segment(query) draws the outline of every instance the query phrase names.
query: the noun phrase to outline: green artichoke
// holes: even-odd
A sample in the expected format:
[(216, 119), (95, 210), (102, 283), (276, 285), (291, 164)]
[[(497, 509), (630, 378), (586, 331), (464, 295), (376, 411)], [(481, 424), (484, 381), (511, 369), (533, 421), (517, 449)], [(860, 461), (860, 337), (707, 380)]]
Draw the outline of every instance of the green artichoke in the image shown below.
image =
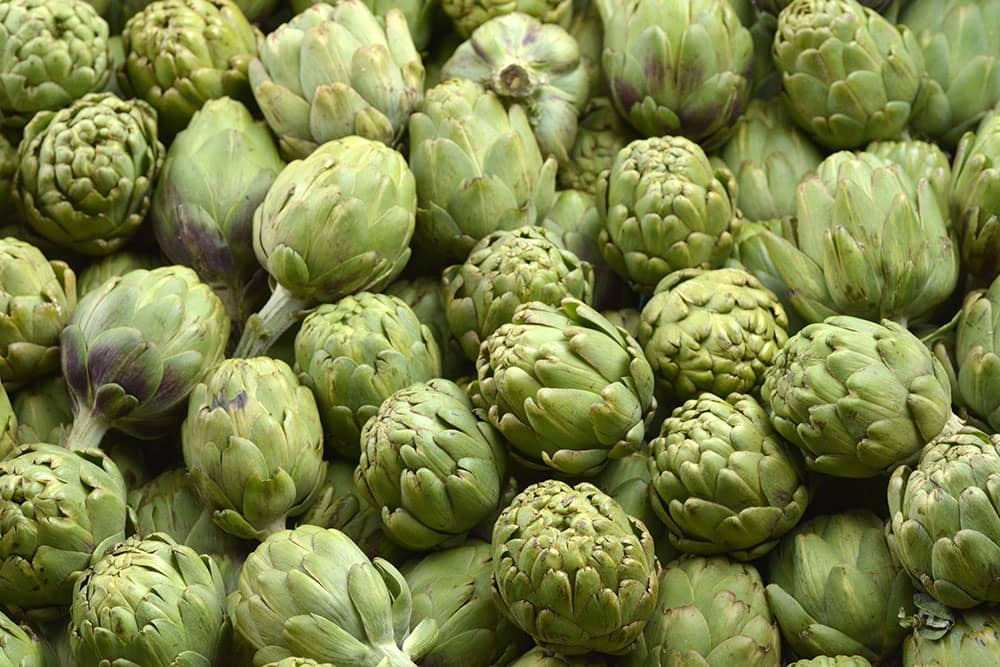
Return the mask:
[(522, 652), (529, 643), (527, 636), (509, 620), (502, 615), (491, 597), (492, 545), (472, 540), (466, 545), (431, 554), (405, 568), (403, 573), (413, 596), (412, 627), (427, 618), (435, 620), (439, 629), (436, 645), (423, 659), (422, 664), (438, 667), (488, 667), (507, 664)]
[(42, 643), (32, 630), (26, 626), (20, 626), (0, 611), (0, 665), (7, 667), (47, 667), (46, 655)]
[(126, 61), (117, 74), (122, 88), (149, 103), (157, 112), (161, 135), (170, 137), (185, 127), (198, 109), (209, 100), (227, 96), (244, 101), (250, 100), (248, 68), (257, 51), (256, 33), (238, 5), (230, 0), (159, 0), (145, 7), (127, 21), (122, 32)]
[(732, 229), (736, 215), (731, 198), (730, 175), (713, 167), (700, 146), (679, 135), (635, 140), (619, 152), (610, 170), (601, 173), (597, 195), (598, 208), (604, 225), (599, 237), (600, 249), (607, 263), (637, 291), (648, 294), (670, 272), (689, 267), (718, 268), (727, 260), (733, 245)]
[(802, 524), (792, 533), (785, 537), (769, 558), (769, 582), (766, 591), (771, 610), (780, 626), (784, 639), (798, 656), (808, 658), (820, 655), (859, 655), (874, 662), (896, 651), (906, 634), (899, 622), (899, 615), (912, 611), (913, 590), (908, 576), (893, 559), (885, 539), (882, 520), (869, 512), (850, 512), (845, 514), (819, 516)]
[(760, 574), (754, 566), (730, 561), (723, 557), (686, 557), (665, 565), (660, 577), (657, 607), (635, 650), (623, 659), (623, 667), (664, 667), (676, 665), (700, 665), (706, 667), (773, 667), (782, 663), (780, 635), (771, 615)]
[(624, 308), (616, 310), (609, 310), (601, 312), (612, 324), (625, 330), (632, 337), (638, 339), (641, 322), (641, 313), (638, 309), (632, 308)]
[(663, 424), (660, 436), (650, 442), (651, 498), (653, 509), (668, 528), (670, 541), (680, 551), (702, 555), (725, 554), (740, 560), (752, 560), (772, 550), (782, 536), (796, 526), (805, 512), (810, 495), (799, 454), (772, 429), (766, 410), (751, 396), (733, 393), (724, 399), (709, 393), (704, 393), (677, 408)]
[(59, 364), (59, 334), (69, 321), (76, 305), (76, 276), (64, 261), (48, 261), (36, 247), (12, 237), (0, 239), (0, 378), (7, 389), (15, 388), (27, 381), (57, 371)]
[(732, 392), (749, 393), (756, 390), (787, 338), (788, 317), (776, 296), (746, 270), (726, 268), (707, 271), (700, 269), (684, 269), (668, 274), (657, 286), (652, 297), (642, 309), (638, 339), (654, 372), (660, 391), (666, 396), (681, 400), (698, 397), (704, 391), (724, 396)]
[[(428, 46), (435, 28), (439, 10), (439, 0), (362, 0), (368, 7), (380, 20), (384, 20), (390, 10), (397, 9), (402, 12), (406, 20), (413, 43), (417, 50), (423, 52)], [(300, 14), (310, 6), (324, 2), (335, 5), (337, 0), (291, 0), (292, 11), (296, 14)], [(439, 48), (441, 44), (434, 44), (435, 51)]]
[(150, 270), (163, 265), (156, 256), (123, 251), (119, 251), (96, 260), (81, 271), (77, 279), (77, 288), (78, 298), (82, 299), (87, 294), (99, 288), (107, 281), (113, 278), (120, 277), (133, 270), (139, 269)]
[(565, 189), (580, 190), (595, 195), (600, 176), (603, 171), (611, 168), (619, 151), (635, 139), (633, 131), (617, 112), (608, 97), (594, 97), (588, 101), (580, 117), (576, 137), (567, 159), (559, 165), (557, 180), (560, 187)]
[(464, 391), (450, 380), (434, 379), (398, 390), (383, 401), (377, 412), (363, 427), (360, 438), (361, 452), (355, 475), (356, 490), (380, 511), (384, 531), (402, 547), (417, 551), (461, 543), (469, 531), (496, 511), (506, 479), (506, 453), (501, 438), (490, 424), (480, 419)]
[(950, 201), (951, 218), (957, 233), (963, 269), (982, 281), (989, 282), (1000, 275), (1000, 185), (1000, 113), (990, 113), (983, 119), (975, 133), (969, 131), (962, 137), (953, 161)]
[(392, 146), (399, 143), (410, 115), (422, 99), (425, 72), (402, 11), (389, 10), (381, 21), (363, 0), (339, 0), (331, 4), (320, 3), (310, 7), (279, 27), (261, 42), (258, 57), (250, 64), (249, 75), (254, 95), (266, 120), (278, 138), (283, 155), (289, 159), (303, 159), (322, 143), (350, 135), (357, 135)]
[[(22, 388), (14, 394), (11, 402), (13, 411), (16, 416), (17, 440), (22, 443), (43, 442), (62, 442), (72, 424), (73, 416), (65, 379), (59, 374)], [(11, 451), (0, 443), (0, 458), (4, 458), (3, 453)]]
[(58, 110), (89, 94), (102, 90), (111, 77), (112, 65), (109, 50), (109, 26), (86, 0), (6, 0), (0, 4), (0, 43), (3, 47), (0, 57), (0, 124), (19, 128), (29, 121), (36, 112)]
[(15, 209), (13, 189), (13, 182), (18, 163), (17, 149), (4, 136), (0, 134), (0, 213), (0, 224), (14, 222), (13, 218)]
[(493, 232), (535, 224), (544, 217), (553, 201), (557, 163), (553, 158), (544, 160), (523, 107), (514, 104), (507, 110), (498, 97), (476, 82), (461, 79), (447, 81), (429, 90), (419, 111), (411, 115), (409, 127), (409, 162), (416, 180), (418, 206), (414, 246), (422, 261), (438, 270), (450, 264), (463, 262), (476, 242)]
[(526, 652), (514, 662), (509, 663), (508, 667), (608, 667), (612, 664), (610, 656), (594, 653), (581, 656), (567, 656), (536, 646)]
[(441, 0), (441, 6), (447, 16), (451, 19), (458, 34), (467, 38), (479, 27), (493, 18), (519, 12), (535, 17), (545, 23), (567, 24), (572, 17), (573, 9), (573, 0)]
[(222, 300), (231, 320), (239, 326), (264, 303), (258, 295), (266, 290), (263, 279), (265, 275), (253, 251), (253, 214), (284, 165), (266, 125), (254, 120), (245, 106), (229, 98), (208, 101), (192, 118), (186, 129), (178, 134), (167, 153), (153, 199), (152, 223), (158, 246), (171, 262), (192, 267)]
[(440, 353), (430, 329), (419, 321), (409, 306), (396, 297), (362, 291), (332, 304), (324, 304), (307, 316), (295, 340), (295, 365), (303, 382), (315, 395), (325, 430), (327, 445), (347, 460), (356, 461), (360, 453), (360, 433), (367, 420), (375, 415), (381, 403), (399, 389), (440, 376)]
[(49, 444), (24, 445), (0, 463), (0, 528), (4, 537), (0, 542), (0, 604), (19, 616), (54, 620), (63, 617), (70, 603), (75, 582), (106, 550), (125, 538), (127, 511), (125, 483), (118, 469), (109, 457), (97, 450), (74, 452)]
[(967, 294), (963, 306), (958, 315), (955, 336), (954, 356), (957, 367), (957, 392), (956, 401), (974, 415), (984, 420), (995, 430), (1000, 430), (1000, 355), (1000, 275), (987, 290), (976, 290)]
[(394, 281), (409, 260), (417, 201), (414, 178), (403, 156), (379, 142), (354, 135), (328, 142), (303, 160), (292, 162), (280, 173), (253, 216), (253, 247), (258, 259), (275, 283), (271, 298), (257, 314), (250, 316), (234, 355), (246, 357), (262, 355), (288, 329), (301, 318), (303, 311), (320, 303), (329, 303), (363, 290), (376, 291)]
[(903, 644), (902, 667), (994, 667), (1000, 660), (1000, 617), (994, 609), (979, 609), (963, 611), (956, 619), (949, 621), (944, 631), (922, 632), (918, 629), (906, 637)]
[(589, 304), (593, 296), (594, 278), (593, 267), (565, 248), (555, 235), (539, 227), (527, 226), (511, 231), (498, 231), (484, 238), (474, 246), (464, 264), (448, 267), (441, 276), (447, 317), (451, 332), (468, 358), (477, 359), (482, 342), (502, 325), (510, 322), (517, 306), (535, 300), (555, 307), (566, 297), (572, 297)]
[(798, 660), (789, 664), (788, 667), (872, 667), (871, 662), (867, 659), (858, 655), (847, 656), (841, 655), (836, 656), (818, 656), (808, 659)]
[(239, 588), (230, 598), (231, 614), (237, 634), (255, 650), (254, 665), (258, 667), (293, 656), (300, 656), (345, 667), (412, 667), (433, 645), (437, 635), (437, 624), (429, 618), (410, 631), (412, 603), (410, 589), (402, 575), (390, 562), (377, 558), (372, 561), (345, 535), (338, 530), (306, 525), (270, 536), (247, 559), (240, 576)]
[(507, 438), (514, 461), (532, 468), (553, 470), (572, 476), (596, 475), (610, 458), (619, 458), (639, 448), (656, 408), (653, 373), (636, 340), (614, 326), (598, 312), (578, 300), (566, 298), (558, 308), (532, 301), (516, 309), (511, 323), (503, 326), (484, 341), (477, 364), (477, 380), (469, 391), (475, 405), (486, 409), (490, 422)]
[(731, 3), (714, 0), (627, 0), (621, 3), (603, 0), (599, 4), (605, 25), (603, 65), (612, 99), (617, 109), (643, 136), (682, 135), (710, 150), (723, 144), (749, 101), (754, 61), (754, 47), (751, 33), (744, 27)]
[(530, 486), (517, 495), (496, 521), (492, 536), (494, 585), (498, 603), (515, 623), (543, 647), (571, 655), (595, 651), (621, 656), (631, 649), (654, 612), (659, 586), (659, 565), (655, 558), (652, 537), (641, 522), (627, 515), (615, 501), (592, 485), (584, 482), (574, 487), (552, 478)]
[(138, 230), (150, 207), (154, 184), (163, 160), (164, 147), (157, 139), (157, 114), (142, 100), (123, 100), (110, 93), (95, 93), (83, 97), (68, 107), (55, 112), (40, 112), (27, 124), (19, 150), (19, 169), (15, 178), (16, 201), (22, 217), (34, 231), (58, 247), (92, 255), (105, 255), (121, 248)]
[(948, 207), (952, 175), (949, 157), (937, 144), (913, 140), (900, 140), (898, 141), (874, 141), (865, 148), (865, 152), (872, 153), (900, 166), (913, 183), (919, 183), (921, 179), (927, 179), (935, 192), (940, 205)]
[(452, 338), (447, 317), (444, 296), (439, 276), (424, 276), (411, 279), (397, 280), (384, 289), (385, 294), (398, 297), (410, 307), (421, 323), (429, 327), (439, 348), (441, 360), (441, 377), (453, 379), (469, 374), (470, 362), (462, 352), (457, 342)]
[(772, 53), (775, 64), (781, 75), (784, 94), (794, 120), (821, 145), (834, 149), (857, 148), (873, 140), (892, 139), (906, 128), (925, 73), (923, 56), (917, 39), (908, 27), (895, 24), (855, 0), (795, 0), (780, 12)]
[(164, 428), (181, 421), (189, 394), (196, 384), (222, 360), (230, 325), (220, 299), (188, 267), (168, 266), (150, 270), (136, 270), (109, 280), (82, 300), (60, 337), (62, 368), (69, 390), (75, 420), (66, 445), (77, 450), (96, 446), (111, 427), (136, 438), (152, 439), (163, 435)]
[(766, 373), (760, 394), (771, 409), (774, 428), (786, 439), (802, 449), (809, 468), (832, 476), (855, 478), (873, 477), (917, 456), (921, 449), (943, 430), (951, 417), (951, 387), (944, 367), (914, 335), (901, 326), (888, 320), (880, 324), (842, 315), (809, 325), (789, 339)]

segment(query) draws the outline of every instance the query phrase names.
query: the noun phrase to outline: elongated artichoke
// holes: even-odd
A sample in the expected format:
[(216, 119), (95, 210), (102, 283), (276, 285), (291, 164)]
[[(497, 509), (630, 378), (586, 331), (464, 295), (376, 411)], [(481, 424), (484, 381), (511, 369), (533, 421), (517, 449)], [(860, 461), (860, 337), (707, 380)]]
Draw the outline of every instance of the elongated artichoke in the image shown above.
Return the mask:
[(379, 290), (397, 278), (409, 259), (417, 202), (414, 178), (403, 156), (379, 142), (354, 135), (328, 142), (304, 159), (292, 162), (280, 173), (253, 216), (253, 247), (258, 259), (276, 284), (268, 303), (248, 320), (234, 355), (248, 357), (263, 355), (288, 328), (301, 318), (303, 311), (320, 303), (330, 303), (361, 290)]
[(157, 114), (142, 100), (123, 100), (110, 93), (95, 93), (82, 97), (64, 110), (38, 113), (26, 127), (19, 149), (19, 169), (15, 178), (16, 203), (25, 222), (46, 240), (62, 248), (93, 255), (106, 255), (122, 247), (138, 230), (150, 207), (155, 181), (163, 161), (164, 148), (157, 138)]
[(46, 667), (47, 663), (43, 645), (38, 636), (27, 626), (18, 625), (5, 614), (0, 611), (0, 664), (11, 667)]
[(524, 13), (548, 23), (567, 24), (572, 17), (574, 0), (441, 0), (441, 6), (445, 13), (453, 22), (455, 30), (463, 37), (468, 37), (480, 26), (493, 18), (517, 12)]
[(151, 255), (124, 251), (120, 251), (99, 258), (82, 270), (77, 277), (77, 289), (78, 299), (82, 299), (86, 294), (99, 288), (109, 279), (122, 276), (133, 270), (140, 269), (149, 270), (163, 265), (159, 258)]
[(963, 268), (981, 281), (990, 282), (1000, 274), (1000, 164), (1000, 114), (990, 112), (981, 122), (975, 132), (967, 132), (961, 139), (954, 158), (950, 191), (950, 213), (957, 233)]
[(557, 177), (559, 188), (580, 190), (595, 195), (600, 176), (605, 169), (610, 169), (619, 151), (636, 138), (631, 128), (619, 115), (608, 97), (593, 97), (587, 103), (580, 117), (575, 141), (569, 153), (568, 159), (559, 165)]
[(371, 561), (340, 531), (307, 525), (272, 535), (248, 556), (240, 577), (239, 589), (230, 597), (230, 610), (236, 632), (255, 650), (254, 665), (258, 667), (289, 657), (298, 656), (332, 663), (340, 667), (365, 667), (378, 664), (384, 667), (410, 667), (432, 647), (437, 635), (437, 624), (429, 618), (410, 631), (412, 603), (410, 589), (400, 572), (387, 561), (377, 558)]
[(659, 565), (654, 556), (652, 538), (642, 523), (626, 514), (614, 500), (586, 482), (573, 487), (560, 481), (550, 479), (530, 486), (516, 496), (499, 517), (493, 529), (493, 576), (498, 602), (518, 626), (529, 634), (539, 645), (571, 656), (595, 650), (617, 656), (629, 652), (654, 612), (659, 586)]
[(357, 135), (392, 146), (399, 143), (411, 113), (421, 101), (424, 87), (424, 69), (402, 11), (388, 10), (381, 22), (363, 0), (340, 0), (332, 3), (319, 3), (300, 13), (262, 40), (258, 57), (250, 64), (249, 75), (255, 98), (265, 118), (278, 138), (283, 155), (288, 159), (303, 159), (324, 142), (350, 135)]
[(1000, 617), (994, 609), (983, 608), (963, 611), (949, 620), (943, 632), (935, 627), (925, 631), (917, 628), (903, 642), (902, 663), (904, 667), (921, 667), (925, 665), (939, 665), (943, 667), (993, 667), (1000, 658)]

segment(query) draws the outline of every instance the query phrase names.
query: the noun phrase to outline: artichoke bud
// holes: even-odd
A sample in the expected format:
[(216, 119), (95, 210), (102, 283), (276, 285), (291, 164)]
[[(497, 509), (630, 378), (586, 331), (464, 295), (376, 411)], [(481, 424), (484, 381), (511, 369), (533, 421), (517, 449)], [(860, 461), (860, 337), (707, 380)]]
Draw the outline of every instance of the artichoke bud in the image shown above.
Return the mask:
[(995, 430), (1000, 424), (1000, 396), (996, 393), (1000, 388), (1000, 368), (997, 364), (1000, 347), (1000, 277), (997, 277), (988, 290), (975, 290), (967, 294), (962, 308), (959, 313), (955, 336), (954, 356), (957, 367), (957, 392), (956, 401), (974, 415), (984, 420)]
[(991, 281), (1000, 274), (1000, 196), (1000, 114), (992, 112), (984, 118), (975, 132), (967, 132), (961, 139), (954, 158), (949, 205), (957, 233), (963, 268), (981, 281)]

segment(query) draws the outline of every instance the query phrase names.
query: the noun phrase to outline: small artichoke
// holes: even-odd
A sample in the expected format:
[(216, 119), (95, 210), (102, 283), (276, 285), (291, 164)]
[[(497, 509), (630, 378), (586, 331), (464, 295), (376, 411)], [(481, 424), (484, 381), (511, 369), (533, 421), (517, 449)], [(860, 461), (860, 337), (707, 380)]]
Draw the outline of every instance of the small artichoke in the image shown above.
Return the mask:
[(536, 18), (545, 23), (565, 24), (572, 18), (574, 0), (441, 0), (441, 6), (447, 16), (453, 21), (455, 30), (463, 37), (468, 37), (479, 27), (493, 18), (517, 12), (524, 13)]
[(961, 612), (958, 617), (948, 622), (944, 631), (923, 632), (918, 629), (907, 636), (903, 644), (902, 659), (903, 667), (939, 666), (944, 667), (994, 667), (1000, 659), (1000, 615), (992, 608), (980, 608)]
[(0, 611), (0, 663), (6, 667), (44, 667), (48, 664), (45, 651), (42, 643), (38, 636), (27, 626), (18, 625), (5, 614)]
[(984, 118), (975, 132), (967, 132), (960, 141), (953, 162), (950, 189), (950, 213), (957, 234), (963, 269), (982, 281), (989, 282), (1000, 275), (1000, 194), (1000, 113), (990, 113)]
[(589, 100), (580, 117), (575, 141), (571, 149), (567, 160), (559, 165), (557, 177), (560, 188), (579, 190), (596, 195), (600, 175), (606, 169), (610, 169), (618, 152), (636, 138), (630, 127), (617, 112), (609, 98), (605, 97), (594, 97)]

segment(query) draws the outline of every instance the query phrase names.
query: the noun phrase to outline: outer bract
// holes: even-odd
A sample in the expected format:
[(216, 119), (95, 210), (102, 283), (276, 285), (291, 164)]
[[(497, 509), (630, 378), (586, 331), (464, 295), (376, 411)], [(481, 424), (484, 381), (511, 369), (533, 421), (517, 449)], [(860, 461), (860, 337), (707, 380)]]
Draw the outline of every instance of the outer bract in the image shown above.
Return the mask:
[(122, 276), (133, 270), (140, 269), (150, 270), (164, 264), (155, 256), (124, 251), (119, 251), (98, 259), (82, 270), (77, 278), (77, 293), (79, 299), (100, 287), (109, 279)]
[(716, 0), (627, 0), (620, 4), (607, 1), (600, 4), (605, 26), (603, 66), (613, 100), (618, 110), (644, 136), (683, 135), (710, 150), (724, 142), (749, 100), (753, 67), (753, 40), (730, 3)]
[(754, 566), (732, 562), (722, 557), (709, 558), (689, 557), (665, 565), (660, 578), (657, 606), (636, 650), (624, 658), (624, 667), (659, 667), (695, 665), (706, 667), (774, 667), (781, 664), (781, 646), (779, 632), (772, 619), (760, 574)]
[(215, 562), (160, 532), (145, 538), (132, 537), (113, 548), (76, 582), (71, 617), (71, 644), (74, 657), (80, 667), (103, 667), (108, 664), (123, 667), (173, 667), (177, 665), (211, 665), (223, 659), (228, 628), (223, 580)]
[(907, 27), (895, 24), (854, 0), (795, 0), (780, 12), (772, 53), (775, 64), (781, 74), (784, 93), (795, 121), (820, 144), (835, 149), (860, 147), (874, 140), (893, 138), (906, 128), (924, 73), (924, 62), (918, 41)]
[(108, 40), (109, 26), (86, 0), (7, 0), (0, 4), (0, 44), (4, 45), (0, 59), (0, 124), (17, 128), (29, 121), (36, 112), (60, 109), (89, 93), (101, 91), (109, 80), (112, 70)]
[(908, 636), (903, 644), (902, 665), (906, 667), (938, 666), (943, 667), (994, 667), (1000, 660), (1000, 617), (995, 610), (987, 608), (962, 612), (957, 620), (947, 630), (943, 635), (936, 633), (926, 636), (917, 630)]
[(708, 391), (723, 397), (732, 392), (748, 393), (756, 390), (787, 338), (788, 319), (778, 299), (751, 274), (739, 269), (685, 269), (668, 274), (657, 286), (652, 297), (642, 309), (639, 331), (639, 340), (656, 376), (659, 388), (665, 396), (686, 401)]
[(627, 515), (614, 500), (586, 482), (573, 487), (556, 480), (547, 480), (525, 488), (501, 514), (493, 529), (493, 571), (495, 592), (506, 613), (541, 646), (570, 656), (595, 651), (623, 656), (632, 649), (654, 611), (659, 585), (659, 566), (654, 556), (652, 538), (642, 523)]
[(433, 644), (438, 633), (434, 620), (425, 620), (410, 632), (411, 594), (405, 579), (389, 562), (381, 559), (369, 560), (348, 537), (339, 531), (307, 525), (272, 535), (248, 557), (241, 574), (239, 588), (230, 598), (230, 609), (236, 631), (255, 650), (254, 665), (258, 667), (292, 656), (301, 656), (343, 667), (412, 667)]
[(565, 248), (555, 235), (539, 227), (527, 226), (511, 231), (495, 232), (480, 241), (472, 250), (464, 264), (451, 266), (444, 271), (442, 278), (447, 317), (451, 332), (468, 358), (477, 359), (482, 342), (501, 326), (511, 321), (515, 310), (521, 304), (535, 300), (555, 307), (566, 297), (573, 297), (589, 304), (592, 300), (594, 277), (592, 266)]
[(122, 32), (126, 60), (118, 75), (121, 86), (152, 105), (157, 111), (161, 134), (171, 136), (185, 127), (193, 115), (206, 101), (223, 97), (248, 100), (250, 95), (247, 73), (250, 61), (255, 57), (257, 49), (255, 31), (238, 6), (230, 0), (157, 0), (128, 20)]
[(626, 455), (640, 446), (656, 406), (652, 371), (637, 342), (593, 309), (578, 300), (566, 298), (558, 308), (532, 301), (517, 308), (512, 323), (502, 326), (484, 342), (477, 363), (478, 379), (469, 390), (475, 404), (486, 409), (490, 421), (509, 442), (514, 460), (533, 468), (550, 469), (572, 476), (596, 475), (609, 459)]
[(331, 303), (348, 295), (365, 290), (377, 291), (393, 281), (409, 260), (417, 202), (414, 178), (403, 156), (382, 143), (356, 136), (349, 136), (325, 144), (303, 160), (293, 161), (279, 174), (253, 217), (253, 247), (258, 259), (276, 283), (268, 304), (249, 319), (234, 355), (248, 357), (262, 354), (301, 317), (303, 311), (320, 303)]
[(919, 339), (900, 325), (885, 320), (882, 325), (852, 317), (832, 317), (821, 323), (810, 324), (790, 338), (767, 373), (760, 393), (772, 412), (771, 420), (776, 430), (786, 439), (802, 449), (810, 468), (832, 476), (859, 478), (875, 476), (917, 456), (921, 449), (944, 429), (951, 416), (951, 386), (944, 368)]
[(307, 316), (295, 340), (296, 367), (302, 380), (315, 394), (329, 447), (348, 460), (357, 461), (360, 451), (359, 444), (361, 428), (376, 412), (383, 401), (396, 391), (418, 382), (425, 382), (441, 375), (440, 352), (429, 328), (421, 323), (410, 308), (400, 298), (366, 292), (362, 292), (331, 304), (324, 304)]
[(137, 231), (149, 210), (155, 181), (163, 161), (164, 147), (157, 139), (157, 116), (153, 109), (142, 100), (123, 100), (110, 93), (95, 93), (84, 97), (61, 111), (38, 113), (26, 127), (19, 149), (19, 169), (15, 178), (15, 193), (20, 214), (33, 230), (56, 246), (91, 255), (105, 255), (120, 249)]
[(20, 626), (0, 611), (0, 665), (7, 667), (47, 667), (46, 656), (41, 640), (26, 626)]
[(707, 555), (727, 554), (740, 560), (753, 560), (774, 548), (780, 538), (799, 522), (809, 501), (809, 490), (798, 453), (772, 430), (766, 410), (751, 396), (731, 393), (725, 400), (706, 392), (676, 409), (663, 425), (660, 436), (650, 443), (651, 497), (653, 509), (669, 529), (671, 543), (683, 552)]
[(71, 601), (74, 583), (107, 549), (125, 538), (127, 509), (125, 483), (116, 465), (100, 451), (72, 452), (54, 445), (32, 444), (20, 448), (0, 463), (0, 524), (4, 532), (0, 544), (0, 604), (18, 616), (55, 620), (63, 617)]
[(595, 195), (601, 173), (606, 169), (610, 169), (619, 151), (635, 139), (634, 133), (617, 112), (608, 97), (596, 97), (589, 100), (579, 120), (577, 134), (567, 160), (559, 165), (557, 177), (560, 188), (579, 190)]
[(61, 336), (62, 369), (68, 385), (75, 419), (67, 445), (76, 449), (96, 446), (110, 427), (137, 438), (152, 439), (162, 436), (165, 427), (180, 422), (191, 389), (223, 359), (230, 323), (219, 298), (188, 267), (168, 266), (147, 271), (139, 269), (108, 281), (82, 300)]
[(896, 651), (906, 633), (899, 623), (900, 614), (912, 609), (913, 591), (909, 577), (892, 558), (884, 536), (882, 520), (869, 512), (850, 512), (845, 514), (821, 516), (804, 523), (794, 532), (785, 538), (769, 558), (769, 583), (766, 590), (771, 609), (781, 628), (783, 637), (799, 657), (814, 657), (820, 655), (859, 655), (874, 662)]
[(266, 291), (263, 272), (253, 250), (253, 214), (284, 165), (265, 123), (254, 121), (244, 104), (229, 98), (208, 101), (193, 117), (189, 125), (174, 139), (166, 156), (156, 189), (152, 209), (152, 223), (158, 246), (171, 262), (192, 267), (198, 274), (222, 299), (231, 320), (239, 326), (264, 303), (259, 294)]
[(597, 200), (604, 227), (599, 238), (601, 251), (607, 263), (637, 291), (648, 294), (670, 272), (689, 267), (718, 268), (728, 259), (733, 243), (731, 231), (736, 215), (727, 186), (729, 175), (715, 170), (700, 146), (679, 135), (633, 141), (619, 152), (610, 170), (602, 173), (598, 187)]
[(523, 106), (514, 104), (507, 110), (499, 98), (476, 82), (460, 79), (445, 82), (429, 90), (419, 111), (411, 116), (409, 130), (409, 163), (415, 176), (419, 203), (414, 245), (422, 261), (438, 268), (464, 261), (475, 243), (492, 232), (536, 224), (547, 212), (553, 201), (557, 163), (552, 157), (544, 161)]
[(975, 133), (969, 131), (961, 139), (953, 163), (950, 203), (950, 212), (957, 232), (963, 268), (983, 281), (991, 281), (1000, 274), (1000, 156), (1000, 114), (990, 113), (983, 119)]
[(798, 660), (789, 664), (788, 667), (872, 667), (871, 662), (867, 659), (861, 656), (841, 656), (819, 656), (809, 659)]
[(556, 23), (565, 24), (572, 18), (574, 0), (441, 0), (441, 6), (447, 16), (452, 19), (456, 30), (462, 37), (468, 37), (480, 26), (492, 18), (518, 12), (524, 13), (537, 18), (546, 23)]
[(340, 0), (333, 3), (319, 3), (307, 9), (279, 27), (261, 42), (259, 56), (250, 64), (249, 75), (255, 97), (267, 122), (278, 137), (282, 152), (288, 159), (304, 158), (324, 142), (350, 135), (357, 135), (392, 146), (400, 141), (410, 115), (422, 99), (424, 84), (424, 69), (402, 12), (389, 10), (383, 18), (375, 16), (363, 0)]
[(60, 332), (69, 320), (76, 305), (76, 275), (64, 261), (48, 261), (36, 247), (12, 237), (0, 239), (0, 378), (6, 388), (15, 388), (26, 381), (54, 372), (59, 366), (58, 344)]
[(872, 153), (900, 166), (913, 183), (919, 183), (921, 179), (927, 179), (934, 190), (941, 205), (946, 207), (949, 200), (952, 174), (950, 160), (947, 154), (936, 144), (914, 140), (900, 140), (896, 141), (874, 141), (865, 148), (865, 152)]

